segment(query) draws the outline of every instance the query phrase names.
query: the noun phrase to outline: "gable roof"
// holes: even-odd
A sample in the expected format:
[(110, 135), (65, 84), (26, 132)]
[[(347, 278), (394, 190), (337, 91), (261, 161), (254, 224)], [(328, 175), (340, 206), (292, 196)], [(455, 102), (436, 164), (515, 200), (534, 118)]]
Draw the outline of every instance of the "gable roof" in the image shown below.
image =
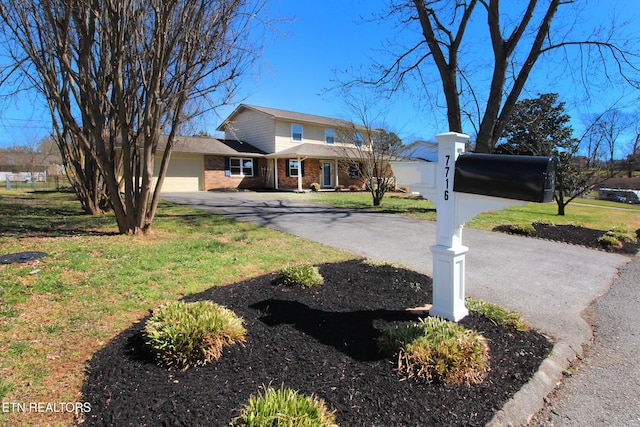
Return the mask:
[(364, 127), (357, 125), (345, 120), (315, 115), (259, 106), (244, 104), (240, 104), (223, 122), (217, 129), (219, 131), (224, 131), (227, 127), (229, 123), (233, 122), (236, 116), (245, 110), (249, 110), (256, 111), (269, 116), (275, 120), (285, 120), (300, 123), (305, 123), (328, 126), (328, 127), (347, 128), (354, 126), (359, 129), (364, 129)]
[[(243, 141), (202, 137), (175, 136), (173, 152), (178, 153), (206, 154), (211, 155), (235, 156), (240, 154), (252, 157), (261, 157), (267, 153)], [(161, 135), (158, 145), (158, 150), (163, 151), (166, 146), (167, 139), (167, 135)]]

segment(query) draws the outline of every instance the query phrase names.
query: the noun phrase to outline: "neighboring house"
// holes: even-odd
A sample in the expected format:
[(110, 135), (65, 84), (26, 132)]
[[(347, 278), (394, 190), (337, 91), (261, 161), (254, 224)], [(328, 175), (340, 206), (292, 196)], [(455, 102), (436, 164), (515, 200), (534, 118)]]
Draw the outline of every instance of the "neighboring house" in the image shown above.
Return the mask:
[[(356, 177), (357, 171), (347, 171), (340, 167), (340, 160), (348, 156), (357, 156), (358, 149), (364, 142), (365, 129), (343, 120), (256, 106), (240, 104), (217, 129), (225, 132), (225, 139), (218, 139), (202, 137), (177, 137), (162, 191), (194, 191), (241, 188), (255, 189), (266, 188), (289, 190), (299, 190), (308, 189), (312, 183), (318, 183), (323, 188), (333, 188), (337, 186), (363, 185)], [(160, 162), (158, 157), (156, 164), (157, 169)]]
[(21, 152), (17, 152), (11, 149), (0, 149), (0, 181), (4, 182), (6, 180), (17, 182), (46, 182), (48, 176), (64, 175), (64, 169), (61, 165), (61, 160), (58, 155), (47, 155), (36, 152), (29, 153)]
[(402, 157), (425, 160), (432, 162), (437, 162), (438, 158), (438, 145), (436, 142), (420, 141), (415, 141), (407, 146), (398, 153), (398, 157)]

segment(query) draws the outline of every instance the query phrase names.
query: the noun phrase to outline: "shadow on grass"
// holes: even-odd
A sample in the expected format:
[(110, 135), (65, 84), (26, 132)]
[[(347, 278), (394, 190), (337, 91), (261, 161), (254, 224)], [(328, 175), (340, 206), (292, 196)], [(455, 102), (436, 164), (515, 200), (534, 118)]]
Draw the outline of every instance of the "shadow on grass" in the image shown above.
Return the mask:
[(112, 226), (113, 218), (102, 216), (93, 216), (83, 212), (78, 202), (77, 207), (72, 207), (71, 203), (75, 202), (75, 194), (65, 194), (64, 200), (50, 200), (42, 194), (35, 198), (16, 195), (5, 195), (0, 198), (0, 234), (7, 236), (24, 237), (62, 237), (83, 235), (94, 236), (114, 235), (118, 232), (100, 231), (96, 229)]

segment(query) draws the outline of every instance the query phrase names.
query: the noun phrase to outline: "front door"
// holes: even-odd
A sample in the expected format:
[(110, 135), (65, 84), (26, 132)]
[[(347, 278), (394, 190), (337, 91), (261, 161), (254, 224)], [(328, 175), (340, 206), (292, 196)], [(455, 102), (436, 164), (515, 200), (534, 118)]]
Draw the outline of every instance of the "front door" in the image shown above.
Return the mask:
[(327, 162), (323, 162), (322, 167), (322, 186), (326, 188), (328, 188), (332, 186), (332, 172), (331, 163)]

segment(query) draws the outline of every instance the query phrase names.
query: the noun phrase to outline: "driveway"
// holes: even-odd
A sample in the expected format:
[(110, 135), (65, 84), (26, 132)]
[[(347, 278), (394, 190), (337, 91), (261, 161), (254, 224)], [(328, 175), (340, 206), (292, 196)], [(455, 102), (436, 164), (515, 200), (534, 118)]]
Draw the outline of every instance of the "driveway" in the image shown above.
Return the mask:
[[(592, 338), (591, 326), (582, 318), (582, 313), (595, 298), (606, 293), (620, 268), (631, 260), (627, 257), (565, 244), (465, 228), (462, 238), (463, 244), (468, 247), (466, 273), (467, 295), (494, 303), (521, 313), (530, 324), (556, 341), (553, 353), (544, 363), (540, 371), (497, 418), (498, 424), (502, 415), (513, 422), (534, 413), (542, 404), (542, 398), (561, 380), (562, 372)], [(196, 193), (163, 193), (163, 199), (220, 214), (293, 234), (369, 258), (397, 263), (431, 276), (433, 267), (430, 246), (435, 244), (436, 223), (393, 215), (326, 206), (278, 198), (278, 193), (220, 193), (200, 192)]]

